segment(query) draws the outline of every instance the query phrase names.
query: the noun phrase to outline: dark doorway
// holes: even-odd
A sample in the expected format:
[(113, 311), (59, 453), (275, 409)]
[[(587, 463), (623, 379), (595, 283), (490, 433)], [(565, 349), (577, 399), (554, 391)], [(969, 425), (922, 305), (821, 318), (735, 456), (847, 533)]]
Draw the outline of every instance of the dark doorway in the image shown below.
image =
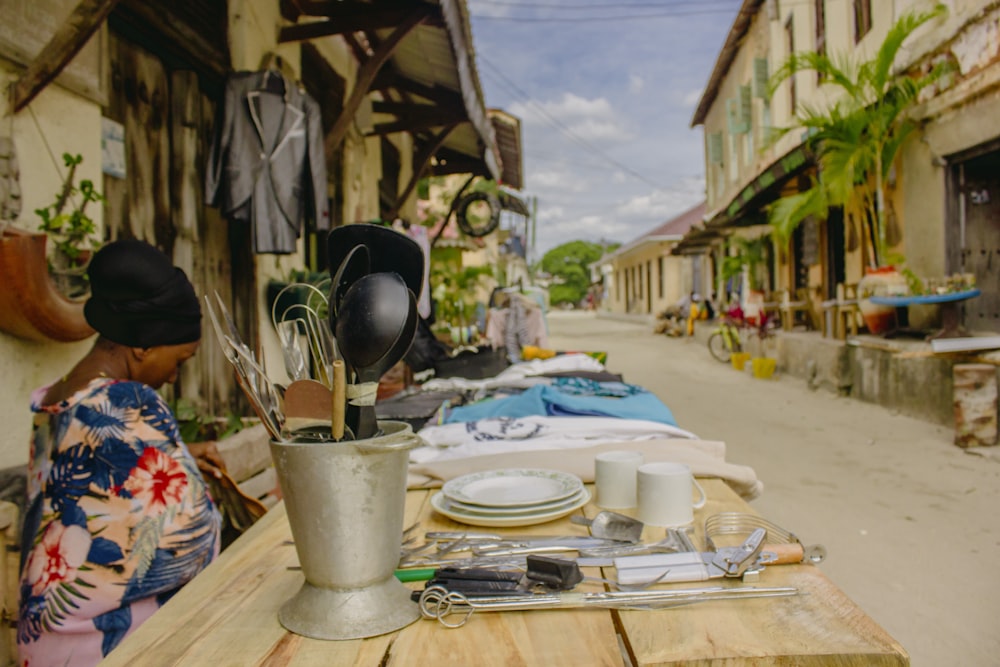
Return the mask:
[(955, 163), (952, 169), (952, 191), (947, 238), (948, 256), (947, 273), (971, 274), (982, 293), (979, 297), (964, 302), (964, 323), (968, 328), (979, 331), (1000, 331), (1000, 152), (996, 150)]

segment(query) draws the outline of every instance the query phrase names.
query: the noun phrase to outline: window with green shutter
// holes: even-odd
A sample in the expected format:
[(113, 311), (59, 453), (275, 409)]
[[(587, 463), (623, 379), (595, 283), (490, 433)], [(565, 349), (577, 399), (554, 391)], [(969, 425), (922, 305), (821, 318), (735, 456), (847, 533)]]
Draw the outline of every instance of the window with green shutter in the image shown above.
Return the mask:
[(708, 150), (709, 162), (713, 164), (721, 164), (723, 161), (723, 139), (722, 132), (716, 132), (708, 135)]
[(734, 98), (729, 98), (725, 100), (728, 129), (730, 135), (734, 135), (738, 133), (737, 129), (739, 124), (738, 111), (738, 101)]
[(768, 60), (765, 56), (764, 58), (754, 58), (753, 75), (753, 93), (755, 97), (768, 101), (768, 81), (769, 75)]
[(739, 133), (748, 133), (752, 125), (752, 91), (750, 85), (742, 85), (740, 88), (740, 105), (739, 112), (740, 120)]

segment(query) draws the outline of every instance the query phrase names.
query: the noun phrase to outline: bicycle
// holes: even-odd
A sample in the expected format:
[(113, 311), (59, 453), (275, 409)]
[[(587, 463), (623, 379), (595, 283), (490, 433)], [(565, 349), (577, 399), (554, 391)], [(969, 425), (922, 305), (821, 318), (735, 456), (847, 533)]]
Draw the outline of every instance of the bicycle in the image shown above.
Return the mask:
[(709, 336), (707, 342), (708, 348), (712, 356), (717, 360), (723, 363), (728, 363), (733, 353), (742, 352), (742, 340), (737, 323), (728, 316), (722, 315), (719, 320), (719, 325)]

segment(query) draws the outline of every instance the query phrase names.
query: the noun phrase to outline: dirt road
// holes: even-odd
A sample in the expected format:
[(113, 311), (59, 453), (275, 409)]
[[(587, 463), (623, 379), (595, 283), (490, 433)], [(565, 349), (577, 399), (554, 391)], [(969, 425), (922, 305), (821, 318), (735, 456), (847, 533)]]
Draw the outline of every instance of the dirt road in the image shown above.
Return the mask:
[(592, 312), (550, 312), (550, 347), (560, 350), (606, 350), (609, 370), (656, 393), (674, 413), (678, 425), (704, 438), (725, 441), (730, 462), (753, 466), (766, 488), (752, 506), (765, 517), (800, 536), (803, 542), (824, 544), (829, 554), (821, 569), (906, 648), (915, 667), (1000, 665), (1000, 447), (966, 451), (953, 446), (951, 429), (895, 414), (876, 406), (807, 387), (805, 381), (790, 377), (760, 380), (713, 360), (703, 343), (653, 334), (649, 326), (596, 317)]

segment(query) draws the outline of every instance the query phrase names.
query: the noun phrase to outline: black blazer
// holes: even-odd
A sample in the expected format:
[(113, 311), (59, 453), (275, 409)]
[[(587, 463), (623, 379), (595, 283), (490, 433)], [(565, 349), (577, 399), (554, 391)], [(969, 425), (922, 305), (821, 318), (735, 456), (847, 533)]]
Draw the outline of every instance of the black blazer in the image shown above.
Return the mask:
[(326, 163), (319, 105), (306, 93), (275, 71), (266, 70), (258, 72), (235, 72), (227, 80), (220, 122), (217, 126), (208, 161), (205, 180), (206, 204), (220, 207), (227, 217), (252, 223), (252, 249), (257, 253), (287, 254), (295, 252), (303, 221), (308, 213), (320, 230), (329, 229)]

